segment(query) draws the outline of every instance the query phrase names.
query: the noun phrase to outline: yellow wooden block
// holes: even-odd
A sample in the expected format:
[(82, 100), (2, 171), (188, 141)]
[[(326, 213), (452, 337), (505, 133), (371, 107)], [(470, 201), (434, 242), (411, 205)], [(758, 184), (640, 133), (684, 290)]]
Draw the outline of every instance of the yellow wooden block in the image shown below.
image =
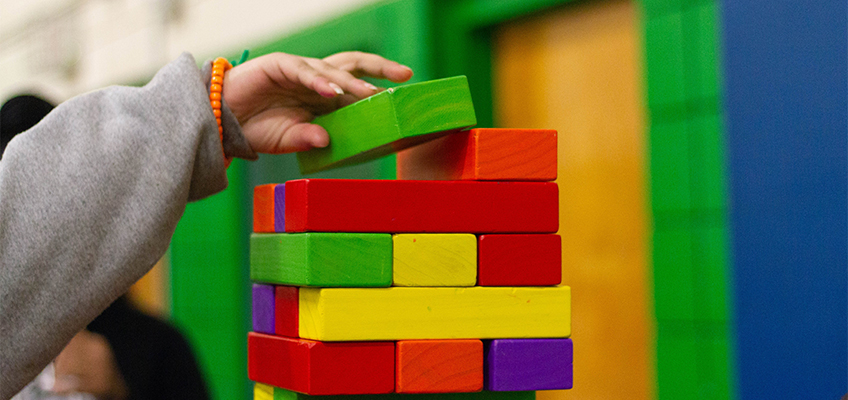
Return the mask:
[(477, 243), (476, 236), (472, 234), (395, 234), (393, 238), (393, 286), (472, 286), (476, 285), (477, 269)]
[(274, 400), (274, 389), (272, 386), (259, 383), (255, 383), (254, 388), (254, 395), (253, 400)]
[(400, 340), (406, 339), (513, 338), (569, 338), (571, 331), (570, 304), (570, 288), (566, 286), (555, 287), (493, 287), (435, 288), (405, 287), (379, 288), (300, 288), (299, 293), (299, 333), (301, 338), (325, 341)]

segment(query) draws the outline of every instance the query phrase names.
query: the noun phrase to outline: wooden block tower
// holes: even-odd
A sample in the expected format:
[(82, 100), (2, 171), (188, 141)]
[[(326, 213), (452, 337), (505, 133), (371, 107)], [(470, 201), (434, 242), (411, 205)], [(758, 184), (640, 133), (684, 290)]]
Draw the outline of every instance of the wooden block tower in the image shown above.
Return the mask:
[[(299, 154), (302, 171), (317, 171), (363, 161), (410, 147), (398, 157), (398, 180), (360, 180), (304, 179), (254, 188), (254, 230), (250, 242), (254, 329), (248, 336), (248, 375), (255, 383), (255, 399), (381, 399), (534, 400), (536, 390), (569, 389), (572, 385), (570, 287), (561, 286), (561, 246), (558, 234), (558, 188), (552, 181), (556, 176), (556, 131), (546, 130), (482, 129), (463, 130), (477, 122), (464, 76), (394, 88), (316, 120), (330, 132), (331, 147)], [(439, 136), (447, 136), (439, 141), (416, 146)]]

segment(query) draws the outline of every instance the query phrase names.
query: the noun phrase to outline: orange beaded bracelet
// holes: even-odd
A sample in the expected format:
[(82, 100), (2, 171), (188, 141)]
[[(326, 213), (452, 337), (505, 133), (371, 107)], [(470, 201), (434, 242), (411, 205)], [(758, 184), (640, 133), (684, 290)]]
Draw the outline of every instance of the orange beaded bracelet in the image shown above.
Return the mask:
[[(222, 90), (224, 77), (224, 73), (233, 67), (231, 63), (223, 57), (218, 57), (213, 63), (212, 67), (210, 91), (210, 103), (217, 122), (219, 136), (222, 143), (222, 153), (223, 151), (223, 131), (221, 115), (222, 117)], [(225, 165), (228, 167), (230, 163), (231, 159), (224, 154), (225, 158)]]

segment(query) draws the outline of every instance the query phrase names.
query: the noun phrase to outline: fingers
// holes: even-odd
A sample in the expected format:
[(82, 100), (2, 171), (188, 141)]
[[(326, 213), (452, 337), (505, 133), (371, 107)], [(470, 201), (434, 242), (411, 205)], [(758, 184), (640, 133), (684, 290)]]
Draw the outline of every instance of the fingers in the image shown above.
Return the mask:
[(364, 76), (381, 79), (386, 79), (396, 82), (404, 82), (410, 79), (413, 74), (412, 70), (408, 67), (374, 54), (359, 52), (343, 52), (324, 58), (324, 61), (335, 67), (348, 72), (357, 77)]
[(349, 72), (338, 68), (320, 59), (308, 59), (304, 60), (314, 69), (343, 91), (342, 94), (350, 94), (360, 99), (370, 96), (379, 92), (378, 88), (372, 84), (363, 80), (359, 79)]

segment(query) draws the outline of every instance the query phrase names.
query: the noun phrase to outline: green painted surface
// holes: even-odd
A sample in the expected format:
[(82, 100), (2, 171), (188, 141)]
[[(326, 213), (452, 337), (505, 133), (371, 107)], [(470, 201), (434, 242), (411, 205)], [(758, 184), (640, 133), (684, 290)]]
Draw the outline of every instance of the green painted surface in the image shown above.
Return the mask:
[(694, 399), (699, 399), (698, 390), (700, 381), (699, 376), (699, 365), (698, 342), (694, 335), (694, 329), (691, 323), (664, 323), (660, 321), (657, 327), (657, 368), (659, 373), (657, 377), (658, 398), (679, 400)]
[(719, 227), (703, 228), (698, 227), (692, 230), (693, 252), (693, 264), (695, 283), (695, 297), (697, 301), (695, 305), (695, 314), (697, 319), (703, 321), (714, 321), (729, 322), (728, 302), (729, 296), (729, 284), (726, 266), (728, 262), (728, 241), (727, 234), (728, 230), (726, 226)]
[(728, 399), (736, 397), (732, 390), (734, 386), (734, 376), (731, 338), (728, 334), (729, 327), (728, 323), (716, 323), (702, 326), (697, 334), (698, 340), (696, 344), (699, 357), (698, 397), (702, 399)]
[(690, 174), (691, 206), (694, 210), (726, 210), (728, 206), (727, 201), (727, 191), (725, 179), (726, 173), (725, 169), (726, 159), (722, 116), (713, 114), (693, 117), (687, 122), (687, 130), (689, 134), (689, 159), (691, 166)]
[(695, 303), (695, 298), (691, 236), (689, 230), (669, 230), (667, 231), (655, 231), (653, 239), (654, 267), (653, 272), (655, 284), (654, 290), (655, 308), (655, 314), (658, 321), (675, 320), (690, 320), (694, 319)]
[(713, 2), (707, 2), (702, 4), (697, 4), (685, 10), (682, 14), (685, 41), (684, 52), (686, 67), (686, 90), (689, 97), (698, 102), (713, 104), (698, 104), (697, 106), (714, 110), (720, 96), (720, 79), (718, 35), (718, 17), (717, 4)]
[(392, 282), (392, 239), (390, 234), (352, 233), (293, 233), (255, 234), (250, 235), (250, 280), (266, 283), (297, 286), (328, 287), (390, 287)]
[(370, 395), (347, 395), (325, 396), (311, 396), (278, 388), (274, 388), (273, 400), (535, 400), (536, 396), (536, 392), (532, 391), (516, 392), (489, 392), (489, 391), (466, 393), (411, 394), (400, 394), (394, 393), (390, 394)]
[(649, 139), (650, 149), (650, 176), (652, 199), (652, 207), (656, 215), (665, 211), (688, 210), (691, 204), (690, 191), (690, 163), (686, 121), (676, 121), (661, 124), (656, 122), (651, 126)]
[(673, 12), (645, 20), (645, 59), (647, 71), (647, 88), (648, 105), (653, 116), (656, 108), (664, 109), (682, 105), (686, 99), (685, 89), (682, 15), (678, 12)]
[(679, 12), (681, 8), (681, 3), (691, 0), (641, 0), (640, 3), (646, 19), (655, 18), (670, 13)]
[(460, 76), (395, 87), (315, 119), (314, 123), (325, 128), (330, 136), (330, 146), (297, 153), (301, 173), (310, 173), (337, 167), (356, 164), (372, 160), (444, 135), (453, 130), (466, 128), (477, 124), (467, 80), (464, 76)]
[(246, 361), (245, 336), (250, 327), (249, 300), (250, 283), (247, 275), (247, 226), (242, 223), (248, 189), (243, 185), (244, 161), (235, 160), (228, 171), (229, 187), (221, 193), (198, 202), (189, 204), (176, 229), (170, 251), (171, 319), (185, 334), (193, 348), (214, 399), (243, 399), (251, 389), (245, 377)]

